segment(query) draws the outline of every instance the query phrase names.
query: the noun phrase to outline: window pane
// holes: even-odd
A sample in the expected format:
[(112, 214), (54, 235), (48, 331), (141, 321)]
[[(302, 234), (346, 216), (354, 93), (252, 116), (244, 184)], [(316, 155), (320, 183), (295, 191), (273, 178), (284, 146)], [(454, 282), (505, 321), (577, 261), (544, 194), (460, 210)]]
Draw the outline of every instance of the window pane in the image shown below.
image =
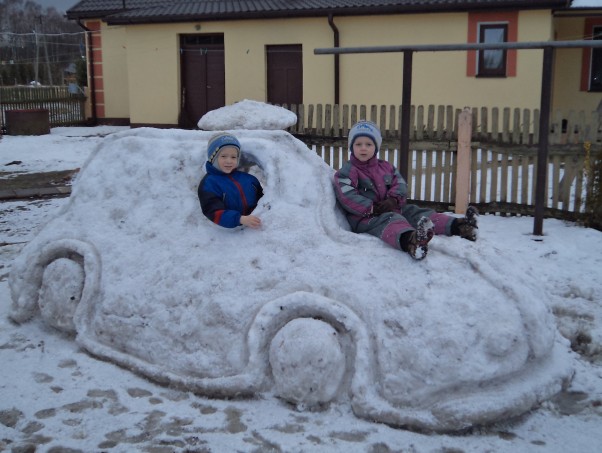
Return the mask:
[[(602, 49), (598, 48), (593, 48), (592, 51), (591, 61), (590, 84), (590, 91), (602, 91)], [(598, 40), (602, 39), (602, 27), (594, 27), (593, 32), (594, 34), (593, 39)]]
[[(506, 51), (502, 49), (490, 49), (486, 50), (482, 50), (478, 52), (478, 76), (487, 76), (504, 77), (506, 74)], [(507, 42), (507, 24), (480, 24), (479, 39), (479, 43), (502, 43)]]
[[(484, 67), (487, 69), (503, 69), (503, 62), (504, 50), (486, 50), (483, 52), (484, 56)], [(485, 30), (484, 31), (484, 43), (504, 43), (504, 29), (498, 29), (490, 28)]]

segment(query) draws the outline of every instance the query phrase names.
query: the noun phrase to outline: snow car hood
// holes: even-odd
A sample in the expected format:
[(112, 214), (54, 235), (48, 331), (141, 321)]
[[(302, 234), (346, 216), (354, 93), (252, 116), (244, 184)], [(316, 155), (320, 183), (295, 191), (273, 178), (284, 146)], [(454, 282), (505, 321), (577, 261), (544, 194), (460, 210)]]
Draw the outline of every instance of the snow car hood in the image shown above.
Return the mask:
[(21, 323), (39, 312), (50, 325), (77, 334), (76, 340), (88, 351), (161, 382), (215, 397), (269, 393), (301, 406), (349, 401), (358, 416), (395, 425), (437, 430), (454, 430), (522, 413), (557, 392), (571, 373), (567, 343), (557, 335), (553, 318), (540, 299), (546, 292), (500, 249), (494, 261), (490, 249), (499, 245), (485, 237), (473, 244), (455, 237), (434, 239), (428, 259), (417, 263), (372, 237), (351, 233), (335, 202), (331, 181), (333, 172), (315, 152), (286, 132), (275, 130), (235, 130), (236, 135), (266, 192), (255, 212), (264, 221), (261, 230), (220, 228), (202, 215), (196, 191), (204, 170), (206, 144), (214, 131), (167, 131), (143, 128), (108, 136), (82, 168), (68, 203), (25, 249), (14, 263), (10, 277), (13, 319)]

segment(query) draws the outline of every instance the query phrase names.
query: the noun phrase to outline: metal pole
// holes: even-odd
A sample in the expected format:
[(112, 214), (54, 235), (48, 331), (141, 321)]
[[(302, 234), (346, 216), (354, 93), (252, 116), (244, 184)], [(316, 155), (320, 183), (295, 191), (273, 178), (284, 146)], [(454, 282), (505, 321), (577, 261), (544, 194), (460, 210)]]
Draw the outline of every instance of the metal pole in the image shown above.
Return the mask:
[[(340, 55), (334, 53), (334, 102), (337, 106), (340, 102), (340, 87), (339, 89), (340, 82)], [(338, 48), (340, 44), (339, 30), (335, 24), (334, 19), (332, 13), (328, 15), (328, 22), (333, 32), (334, 38), (334, 47)]]
[(409, 145), (410, 131), (411, 94), (412, 82), (412, 74), (413, 50), (404, 50), (402, 90), (401, 132), (400, 137), (399, 162), (398, 169), (402, 177), (409, 183), (408, 178)]
[(547, 47), (558, 48), (597, 48), (602, 47), (602, 42), (599, 40), (574, 40), (572, 41), (554, 41), (520, 42), (488, 43), (466, 43), (450, 44), (416, 45), (380, 46), (329, 48), (318, 48), (314, 49), (314, 54), (335, 54), (380, 53), (390, 53), (410, 51), (418, 52), (431, 51), (448, 51), (502, 49), (508, 50), (515, 49), (542, 49)]
[(554, 53), (553, 47), (544, 47), (543, 52), (542, 84), (541, 89), (540, 111), (539, 140), (536, 176), (535, 205), (533, 234), (539, 236), (543, 235), (543, 219), (545, 200), (547, 191), (546, 184), (546, 179), (548, 155), (548, 142), (551, 104), (552, 82), (552, 76)]

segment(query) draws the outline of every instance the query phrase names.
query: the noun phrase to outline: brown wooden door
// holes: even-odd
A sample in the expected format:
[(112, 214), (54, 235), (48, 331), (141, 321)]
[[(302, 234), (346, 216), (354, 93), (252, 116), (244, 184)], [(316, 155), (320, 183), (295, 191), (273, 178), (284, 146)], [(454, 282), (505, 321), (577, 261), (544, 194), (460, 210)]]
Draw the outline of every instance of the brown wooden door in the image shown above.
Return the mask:
[(303, 86), (302, 45), (271, 45), (266, 47), (267, 57), (267, 82), (268, 102), (275, 104), (303, 104)]
[(208, 111), (225, 106), (225, 76), (224, 53), (224, 42), (223, 35), (182, 35), (180, 44), (181, 60), (181, 84), (182, 88), (179, 126), (185, 128), (195, 128), (200, 118)]

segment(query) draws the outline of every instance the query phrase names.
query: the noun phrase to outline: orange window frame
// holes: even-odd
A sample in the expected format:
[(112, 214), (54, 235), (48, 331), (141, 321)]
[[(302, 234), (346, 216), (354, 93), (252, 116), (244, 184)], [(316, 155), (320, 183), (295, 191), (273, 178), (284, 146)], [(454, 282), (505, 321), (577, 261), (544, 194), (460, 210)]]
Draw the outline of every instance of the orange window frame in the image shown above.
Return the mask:
[[(580, 91), (589, 91), (589, 85), (591, 68), (591, 64), (592, 48), (582, 48), (582, 59), (581, 82)], [(584, 39), (588, 39), (589, 37), (593, 37), (593, 33), (594, 27), (602, 26), (602, 18), (596, 17), (598, 18), (586, 18), (584, 26)]]
[[(467, 43), (479, 43), (479, 24), (484, 23), (507, 23), (508, 27), (508, 42), (518, 42), (518, 11), (514, 12), (471, 13), (469, 13), (468, 20), (468, 32)], [(516, 77), (517, 71), (517, 50), (508, 49), (506, 56), (506, 77)], [(467, 77), (477, 77), (477, 57), (478, 51), (472, 50), (467, 52)]]

